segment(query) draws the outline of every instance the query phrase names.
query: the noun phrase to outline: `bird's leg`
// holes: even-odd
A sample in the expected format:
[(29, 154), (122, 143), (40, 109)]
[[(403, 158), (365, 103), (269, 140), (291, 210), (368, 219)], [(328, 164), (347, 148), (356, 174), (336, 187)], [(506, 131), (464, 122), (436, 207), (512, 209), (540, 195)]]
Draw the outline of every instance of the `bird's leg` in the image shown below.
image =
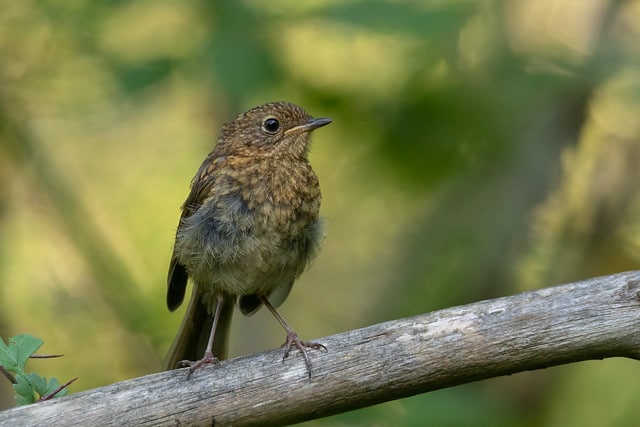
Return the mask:
[(262, 296), (258, 298), (272, 314), (285, 330), (287, 335), (284, 347), (285, 348), (283, 360), (288, 356), (293, 346), (296, 348), (303, 354), (309, 377), (311, 379), (311, 361), (305, 348), (312, 348), (327, 351), (326, 347), (322, 344), (303, 340), (300, 339), (297, 334), (278, 313), (276, 310), (266, 297)]
[(214, 356), (212, 352), (215, 334), (221, 313), (224, 300), (224, 297), (222, 293), (217, 293), (217, 303), (215, 308), (211, 330), (207, 345), (202, 359), (195, 361), (183, 360), (176, 364), (180, 367), (184, 367), (188, 366), (190, 367), (187, 380), (195, 370), (206, 364), (214, 364), (220, 361)]

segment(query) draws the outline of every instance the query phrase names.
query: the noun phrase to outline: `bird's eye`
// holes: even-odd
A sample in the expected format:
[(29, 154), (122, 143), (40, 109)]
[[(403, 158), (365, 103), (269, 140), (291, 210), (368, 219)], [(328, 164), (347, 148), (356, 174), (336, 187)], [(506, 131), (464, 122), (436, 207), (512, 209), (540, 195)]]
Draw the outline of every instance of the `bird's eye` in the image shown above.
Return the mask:
[(272, 134), (276, 132), (279, 128), (280, 124), (278, 120), (274, 118), (269, 118), (264, 121), (262, 128), (268, 133)]

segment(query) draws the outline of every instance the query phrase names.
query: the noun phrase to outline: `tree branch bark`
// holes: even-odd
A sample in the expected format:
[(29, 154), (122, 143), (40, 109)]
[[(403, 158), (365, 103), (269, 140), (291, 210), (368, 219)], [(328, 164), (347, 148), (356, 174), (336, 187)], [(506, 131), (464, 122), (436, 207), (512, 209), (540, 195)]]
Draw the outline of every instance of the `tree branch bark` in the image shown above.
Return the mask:
[(197, 370), (188, 381), (185, 369), (149, 375), (41, 403), (0, 412), (0, 425), (25, 426), (48, 425), (212, 425), (287, 424), (326, 416), (428, 391), (493, 377), (590, 359), (617, 357), (640, 358), (640, 271), (634, 271), (508, 296), (375, 325), (317, 340), (328, 347), (328, 352), (311, 351), (313, 377), (308, 379), (304, 362), (297, 353), (282, 363), (280, 349), (224, 361), (218, 365)]

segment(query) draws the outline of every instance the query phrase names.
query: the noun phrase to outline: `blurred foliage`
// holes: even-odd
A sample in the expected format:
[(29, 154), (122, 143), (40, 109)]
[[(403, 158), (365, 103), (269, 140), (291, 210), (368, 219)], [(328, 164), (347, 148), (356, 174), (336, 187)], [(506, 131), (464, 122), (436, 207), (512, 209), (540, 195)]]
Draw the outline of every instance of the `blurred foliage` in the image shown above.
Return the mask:
[[(320, 256), (299, 282), (281, 311), (304, 337), (314, 338), (393, 318), (588, 277), (637, 268), (640, 262), (640, 192), (636, 173), (640, 167), (640, 2), (607, 0), (395, 1), (171, 1), (3, 0), (0, 7), (0, 337), (28, 332), (44, 338), (50, 351), (67, 355), (45, 366), (61, 377), (79, 376), (73, 392), (156, 371), (177, 329), (182, 312), (169, 314), (164, 307), (165, 276), (180, 205), (187, 193), (189, 180), (214, 143), (219, 125), (240, 112), (265, 101), (288, 100), (304, 106), (312, 115), (333, 117), (334, 123), (316, 135), (311, 160), (321, 180), (329, 233)], [(319, 425), (630, 425), (638, 418), (640, 373), (634, 362), (612, 359), (514, 375), (427, 394), (309, 423)], [(232, 355), (276, 347), (282, 338), (278, 325), (262, 311), (250, 318), (234, 318)], [(10, 387), (0, 390), (4, 408), (12, 405)]]

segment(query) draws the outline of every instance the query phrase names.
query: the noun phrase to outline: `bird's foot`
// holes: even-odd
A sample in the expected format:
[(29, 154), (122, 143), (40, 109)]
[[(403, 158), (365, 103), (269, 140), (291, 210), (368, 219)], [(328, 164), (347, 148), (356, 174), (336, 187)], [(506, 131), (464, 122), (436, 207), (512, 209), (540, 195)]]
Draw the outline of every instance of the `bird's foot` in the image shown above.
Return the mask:
[(205, 365), (211, 364), (215, 364), (219, 363), (219, 359), (218, 359), (210, 352), (205, 352), (205, 353), (202, 359), (195, 361), (184, 360), (180, 361), (176, 364), (176, 368), (186, 367), (188, 366), (190, 368), (187, 376), (187, 381), (195, 370)]
[(287, 332), (287, 335), (285, 343), (283, 346), (285, 351), (284, 350), (283, 362), (288, 356), (290, 352), (294, 347), (299, 350), (302, 354), (304, 358), (308, 373), (310, 379), (311, 377), (311, 362), (308, 353), (306, 349), (310, 348), (327, 352), (327, 348), (323, 345), (319, 343), (309, 341), (301, 340), (295, 332), (291, 330)]

